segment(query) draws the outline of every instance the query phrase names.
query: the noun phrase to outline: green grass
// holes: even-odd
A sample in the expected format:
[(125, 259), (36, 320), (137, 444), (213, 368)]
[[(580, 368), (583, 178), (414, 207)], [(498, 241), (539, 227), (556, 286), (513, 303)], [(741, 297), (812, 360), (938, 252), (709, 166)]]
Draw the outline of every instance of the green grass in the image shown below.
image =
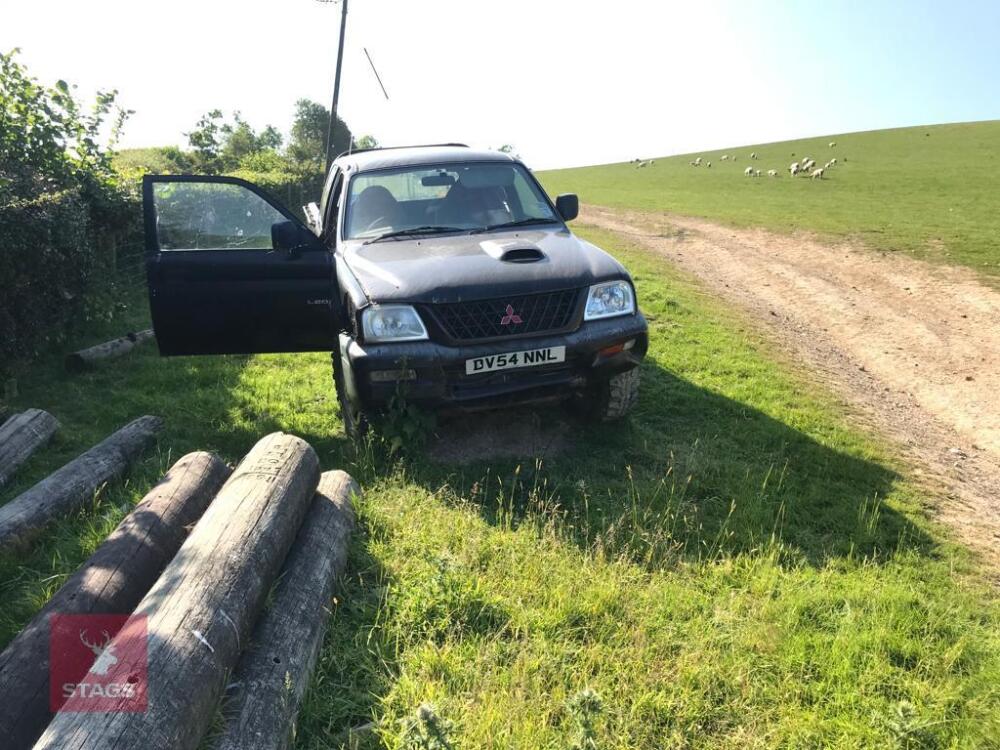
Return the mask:
[[(947, 541), (919, 512), (924, 498), (882, 443), (849, 426), (838, 403), (769, 350), (741, 320), (667, 265), (615, 236), (587, 229), (585, 236), (618, 253), (634, 273), (641, 302), (651, 321), (652, 345), (636, 414), (623, 424), (593, 430), (573, 421), (576, 436), (564, 453), (543, 464), (507, 461), (440, 467), (417, 455), (392, 463), (377, 450), (356, 455), (343, 438), (325, 354), (158, 360), (151, 348), (95, 373), (69, 379), (48, 361), (24, 376), (18, 404), (47, 407), (65, 424), (59, 439), (28, 466), (21, 489), (114, 427), (141, 413), (159, 413), (169, 421), (159, 452), (79, 515), (61, 522), (24, 558), (0, 560), (0, 643), (6, 642), (172, 460), (188, 450), (208, 447), (235, 461), (265, 432), (283, 428), (313, 443), (325, 468), (347, 467), (365, 486), (349, 567), (299, 727), (299, 748), (403, 746), (408, 722), (425, 702), (451, 723), (455, 748), (568, 748), (581, 733), (568, 707), (572, 697), (591, 687), (603, 708), (590, 715), (598, 748), (989, 748), (1000, 738), (1000, 608), (968, 553)], [(378, 731), (350, 735), (347, 730), (375, 719)], [(545, 419), (566, 419), (559, 409), (543, 412)]]
[[(996, 197), (1000, 192), (1000, 120), (843, 134), (770, 144), (751, 145), (656, 159), (654, 166), (638, 169), (630, 163), (543, 172), (539, 175), (549, 193), (577, 192), (585, 203), (703, 217), (742, 226), (761, 226), (781, 232), (808, 230), (831, 236), (858, 239), (879, 250), (904, 251), (922, 258), (969, 266), (994, 277), (1000, 276), (1000, 213), (996, 209)], [(830, 169), (824, 182), (789, 178), (788, 165), (808, 155), (822, 165), (835, 155), (842, 162)], [(777, 169), (781, 178), (748, 179), (742, 173), (750, 164), (762, 170)], [(688, 164), (696, 155), (713, 163), (711, 169)], [(722, 154), (738, 155), (738, 162), (719, 161)], [(751, 161), (749, 153), (756, 152), (760, 159)]]

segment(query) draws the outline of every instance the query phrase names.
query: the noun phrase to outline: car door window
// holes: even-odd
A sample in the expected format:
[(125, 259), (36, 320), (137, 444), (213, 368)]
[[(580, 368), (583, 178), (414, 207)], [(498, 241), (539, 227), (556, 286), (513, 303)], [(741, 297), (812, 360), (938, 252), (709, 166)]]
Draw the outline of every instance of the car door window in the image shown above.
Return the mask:
[(209, 182), (160, 182), (153, 185), (153, 197), (155, 206), (157, 239), (160, 251), (175, 251), (213, 249), (250, 250), (272, 250), (271, 228), (273, 224), (287, 220), (280, 212), (257, 194), (241, 185)]

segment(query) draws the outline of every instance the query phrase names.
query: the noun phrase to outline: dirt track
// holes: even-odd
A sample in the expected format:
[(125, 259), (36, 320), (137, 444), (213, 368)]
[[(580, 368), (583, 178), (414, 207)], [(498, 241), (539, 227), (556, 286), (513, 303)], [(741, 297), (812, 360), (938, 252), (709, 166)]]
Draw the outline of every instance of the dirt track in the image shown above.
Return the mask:
[(900, 255), (881, 253), (848, 244), (825, 244), (807, 235), (787, 236), (756, 229), (734, 229), (698, 219), (659, 214), (646, 214), (587, 206), (580, 221), (626, 234), (700, 278), (709, 288), (753, 314), (786, 350), (816, 371), (877, 430), (898, 442), (917, 475), (923, 475), (929, 485), (944, 489), (945, 500), (932, 510), (966, 542), (1000, 564), (1000, 294), (981, 283), (971, 271), (932, 265)]

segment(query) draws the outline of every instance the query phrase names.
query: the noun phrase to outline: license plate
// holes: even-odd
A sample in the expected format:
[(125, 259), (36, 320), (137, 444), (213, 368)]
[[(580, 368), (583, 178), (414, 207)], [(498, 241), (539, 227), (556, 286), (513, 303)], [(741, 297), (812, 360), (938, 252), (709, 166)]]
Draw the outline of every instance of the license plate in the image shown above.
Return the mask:
[(466, 360), (466, 373), (470, 375), (478, 373), (509, 369), (560, 363), (565, 361), (565, 346), (559, 346), (536, 349), (532, 349), (515, 352), (493, 354)]

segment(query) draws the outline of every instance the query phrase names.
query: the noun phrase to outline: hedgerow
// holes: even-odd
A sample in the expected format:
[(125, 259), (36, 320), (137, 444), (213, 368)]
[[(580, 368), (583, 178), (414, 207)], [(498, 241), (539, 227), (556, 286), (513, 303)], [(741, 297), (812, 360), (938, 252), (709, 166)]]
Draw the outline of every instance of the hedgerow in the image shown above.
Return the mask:
[(37, 82), (16, 59), (16, 50), (0, 55), (0, 291), (0, 374), (8, 374), (18, 361), (33, 356), (49, 344), (63, 340), (75, 322), (97, 316), (108, 317), (116, 312), (114, 295), (93, 293), (95, 282), (109, 277), (97, 271), (114, 270), (115, 248), (138, 225), (135, 199), (113, 172), (110, 153), (129, 112), (116, 105), (116, 91), (99, 92), (91, 108), (81, 106), (67, 82), (59, 81), (51, 88)]

